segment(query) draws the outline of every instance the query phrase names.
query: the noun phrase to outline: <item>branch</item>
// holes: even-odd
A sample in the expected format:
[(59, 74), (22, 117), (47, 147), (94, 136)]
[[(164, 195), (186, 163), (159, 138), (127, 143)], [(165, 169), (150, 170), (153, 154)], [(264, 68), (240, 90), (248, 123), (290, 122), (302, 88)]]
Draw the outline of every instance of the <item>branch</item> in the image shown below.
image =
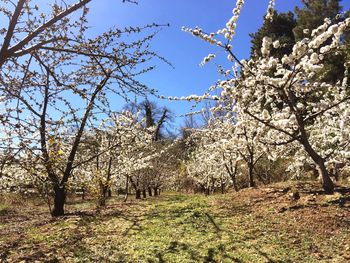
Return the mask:
[(107, 83), (107, 82), (111, 76), (112, 72), (110, 72), (98, 85), (95, 89), (91, 97), (89, 104), (88, 104), (83, 117), (78, 131), (76, 135), (68, 158), (67, 163), (64, 174), (62, 180), (63, 184), (67, 182), (72, 170), (73, 166), (73, 164), (78, 147), (88, 118), (92, 109), (93, 109), (95, 102), (95, 100), (98, 94)]
[(26, 0), (19, 0), (16, 7), (9, 24), (6, 36), (5, 35), (4, 41), (2, 47), (0, 51), (0, 68), (2, 65), (6, 60), (8, 56), (8, 48), (10, 44), (11, 40), (13, 36), (14, 30), (18, 22), (18, 19), (20, 15)]
[(101, 156), (103, 154), (116, 147), (119, 146), (119, 142), (118, 144), (115, 144), (111, 146), (103, 151), (96, 154), (89, 158), (78, 163), (73, 166), (72, 165), (72, 169), (74, 169), (82, 165), (91, 161), (99, 156)]
[(44, 46), (40, 46), (39, 48), (44, 50), (48, 50), (58, 52), (62, 52), (76, 54), (92, 57), (105, 58), (116, 60), (117, 58), (114, 56), (106, 54), (97, 54), (81, 51), (70, 49), (62, 48), (50, 47)]
[(294, 135), (286, 131), (271, 124), (267, 121), (265, 121), (257, 117), (248, 111), (246, 110), (243, 111), (246, 113), (254, 119), (258, 121), (271, 128), (281, 132), (291, 137), (294, 137)]
[(14, 53), (13, 55), (14, 57), (18, 57), (22, 56), (26, 54), (28, 54), (33, 51), (36, 50), (40, 49), (42, 46), (53, 42), (59, 40), (63, 40), (66, 38), (52, 38), (39, 43), (35, 44), (30, 47), (26, 49), (24, 49)]
[(259, 140), (260, 143), (265, 144), (271, 145), (274, 146), (279, 146), (286, 145), (295, 141), (299, 139), (297, 135), (295, 134), (292, 138), (286, 141), (278, 142), (272, 142), (274, 143), (263, 141), (264, 140)]
[(350, 99), (350, 96), (348, 96), (338, 102), (330, 106), (325, 109), (311, 115), (304, 120), (306, 122), (310, 120), (312, 120), (319, 116), (320, 115), (333, 108)]
[[(67, 9), (51, 19), (39, 27), (29, 34), (22, 40), (14, 46), (12, 47), (8, 50), (9, 54), (13, 54), (17, 51), (21, 49), (46, 29), (50, 27), (70, 14), (84, 6), (92, 0), (80, 0), (79, 2), (67, 8)], [(26, 1), (20, 0), (24, 2)]]

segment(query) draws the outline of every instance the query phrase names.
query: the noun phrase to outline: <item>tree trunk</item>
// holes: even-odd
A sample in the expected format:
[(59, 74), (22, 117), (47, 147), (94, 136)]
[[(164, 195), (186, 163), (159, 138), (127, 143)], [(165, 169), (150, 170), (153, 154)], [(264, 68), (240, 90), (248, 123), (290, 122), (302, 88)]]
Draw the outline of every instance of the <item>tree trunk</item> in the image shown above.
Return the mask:
[(128, 198), (129, 194), (129, 178), (127, 175), (126, 179), (125, 194), (124, 198), (124, 202), (126, 202)]
[(334, 186), (333, 182), (330, 177), (329, 173), (326, 168), (324, 159), (313, 149), (306, 137), (304, 135), (302, 143), (306, 151), (310, 156), (316, 164), (318, 167), (322, 177), (322, 184), (324, 191), (325, 189), (326, 194), (333, 194), (334, 192)]
[(249, 168), (249, 169), (248, 173), (249, 171), (248, 177), (249, 175), (249, 185), (247, 186), (251, 187), (255, 187), (256, 186), (254, 180), (254, 176), (253, 171), (254, 173), (254, 168), (252, 164), (248, 164)]
[(224, 182), (221, 182), (221, 194), (224, 194), (225, 190), (225, 186)]
[(296, 115), (300, 131), (301, 138), (300, 141), (303, 146), (305, 150), (313, 160), (319, 168), (321, 173), (322, 179), (322, 184), (324, 191), (325, 189), (326, 194), (333, 194), (334, 192), (334, 185), (326, 168), (325, 164), (325, 160), (314, 150), (309, 141), (309, 139), (307, 133), (305, 129), (305, 124), (303, 120), (300, 116)]
[(64, 186), (55, 185), (54, 188), (54, 206), (52, 212), (52, 216), (56, 217), (65, 215), (64, 214), (64, 206), (66, 197), (66, 193), (65, 188)]
[(110, 188), (108, 188), (108, 198), (111, 198), (112, 196), (112, 192)]
[(318, 165), (319, 168), (321, 173), (322, 179), (322, 184), (323, 188), (327, 194), (333, 194), (334, 192), (334, 186), (333, 181), (332, 181), (328, 172), (324, 164), (324, 163), (323, 159)]
[(105, 207), (106, 205), (106, 197), (104, 196), (100, 196), (99, 200), (98, 201), (98, 206), (101, 207)]
[(238, 192), (238, 189), (236, 180), (236, 176), (234, 175), (232, 175), (231, 178), (233, 186), (235, 191)]
[(154, 196), (158, 196), (158, 190), (155, 186), (154, 191)]
[(142, 196), (143, 198), (147, 198), (146, 192), (145, 188), (143, 191), (142, 189)]
[(100, 196), (98, 201), (98, 205), (101, 207), (105, 207), (106, 205), (106, 199), (108, 190), (108, 186), (101, 185), (100, 192)]
[(137, 199), (141, 199), (141, 190), (137, 189), (136, 188), (135, 197)]
[(152, 190), (150, 186), (148, 189), (148, 193), (150, 197), (153, 195), (152, 192)]

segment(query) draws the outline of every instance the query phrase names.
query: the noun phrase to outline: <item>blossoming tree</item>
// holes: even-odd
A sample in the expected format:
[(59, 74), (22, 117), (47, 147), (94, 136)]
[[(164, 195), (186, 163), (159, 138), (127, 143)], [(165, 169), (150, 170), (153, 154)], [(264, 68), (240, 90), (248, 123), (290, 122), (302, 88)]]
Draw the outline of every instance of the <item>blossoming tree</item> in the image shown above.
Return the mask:
[[(88, 26), (86, 18), (87, 9), (84, 9), (83, 15), (77, 19), (65, 19), (66, 11), (73, 7), (66, 7), (63, 0), (60, 5), (54, 4), (52, 17), (57, 17), (48, 27), (45, 23), (46, 16), (35, 16), (36, 6), (32, 6), (33, 2), (25, 1), (18, 1), (23, 3), (24, 9), (20, 9), (16, 4), (14, 12), (4, 12), (14, 19), (21, 18), (21, 23), (12, 25), (17, 29), (11, 33), (12, 27), (5, 29), (5, 36), (13, 36), (10, 42), (16, 41), (15, 33), (31, 31), (42, 24), (46, 26), (37, 33), (28, 35), (29, 41), (25, 41), (27, 52), (21, 52), (16, 56), (6, 56), (2, 66), (0, 82), (1, 92), (8, 99), (5, 103), (6, 113), (2, 116), (3, 122), (9, 134), (23, 151), (30, 152), (37, 162), (41, 163), (46, 175), (52, 186), (54, 194), (54, 206), (52, 212), (52, 216), (59, 216), (64, 214), (64, 206), (66, 194), (66, 186), (76, 166), (76, 157), (85, 129), (96, 125), (100, 119), (111, 116), (110, 99), (116, 95), (126, 97), (129, 92), (143, 95), (154, 92), (136, 79), (136, 77), (153, 69), (150, 60), (158, 55), (149, 50), (149, 44), (154, 35), (152, 28), (158, 25), (147, 25), (141, 28), (110, 29), (103, 34), (88, 39), (85, 33)], [(56, 139), (64, 140), (65, 150), (55, 151)], [(80, 1), (77, 5), (81, 6), (90, 1)], [(127, 35), (134, 35), (133, 40), (128, 41)], [(65, 34), (76, 36), (73, 40)], [(33, 40), (33, 49), (28, 45)]]
[[(183, 28), (184, 30), (210, 43), (223, 48), (228, 55), (228, 60), (235, 63), (234, 67), (228, 71), (226, 80), (218, 82), (217, 87), (223, 90), (220, 97), (222, 101), (230, 101), (239, 109), (236, 114), (240, 114), (242, 119), (252, 119), (255, 127), (262, 125), (268, 128), (268, 141), (274, 145), (283, 145), (293, 143), (304, 150), (307, 155), (318, 167), (321, 175), (323, 188), (328, 193), (333, 193), (334, 186), (326, 165), (335, 155), (337, 151), (348, 151), (348, 138), (341, 130), (347, 127), (349, 100), (349, 63), (344, 64), (346, 69), (344, 73), (335, 84), (324, 83), (319, 73), (323, 67), (323, 60), (326, 55), (337, 54), (345, 49), (342, 40), (343, 33), (350, 25), (350, 17), (336, 24), (332, 24), (331, 19), (326, 19), (322, 25), (312, 31), (310, 38), (305, 38), (297, 42), (294, 46), (291, 53), (279, 58), (270, 55), (271, 50), (281, 48), (280, 43), (267, 37), (262, 40), (261, 56), (255, 57), (247, 61), (238, 59), (234, 52), (231, 42), (235, 33), (240, 12), (244, 4), (244, 0), (238, 0), (232, 16), (224, 28), (215, 33), (208, 34), (198, 27), (194, 29)], [(268, 11), (265, 19), (272, 19), (273, 9), (275, 1), (271, 0), (269, 4)], [(214, 58), (214, 55), (210, 55), (204, 60), (207, 62)]]

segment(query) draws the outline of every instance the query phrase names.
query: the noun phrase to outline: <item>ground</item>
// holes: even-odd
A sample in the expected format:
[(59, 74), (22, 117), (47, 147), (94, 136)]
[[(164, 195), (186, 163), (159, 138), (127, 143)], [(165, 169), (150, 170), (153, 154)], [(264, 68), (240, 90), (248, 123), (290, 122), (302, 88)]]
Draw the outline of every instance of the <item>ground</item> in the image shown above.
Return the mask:
[(174, 193), (164, 193), (159, 197), (152, 197), (142, 201), (131, 200), (123, 202), (117, 198), (110, 199), (106, 209), (96, 210), (93, 201), (70, 201), (67, 206), (68, 214), (61, 218), (51, 218), (45, 206), (39, 201), (4, 198), (0, 199), (0, 262), (224, 262), (350, 262), (350, 188), (337, 188), (337, 192), (331, 196), (326, 196), (314, 183), (283, 183), (263, 188), (243, 190), (237, 193), (219, 194), (207, 197), (200, 195), (189, 195)]

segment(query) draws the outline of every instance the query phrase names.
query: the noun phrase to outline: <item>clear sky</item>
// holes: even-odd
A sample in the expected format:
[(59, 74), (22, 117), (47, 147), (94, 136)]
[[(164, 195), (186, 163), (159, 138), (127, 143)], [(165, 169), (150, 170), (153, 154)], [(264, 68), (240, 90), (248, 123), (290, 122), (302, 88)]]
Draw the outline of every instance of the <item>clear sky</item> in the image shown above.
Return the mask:
[[(175, 68), (170, 67), (164, 63), (159, 62), (155, 71), (142, 76), (143, 81), (151, 87), (157, 89), (160, 94), (168, 96), (184, 96), (192, 94), (200, 94), (216, 81), (219, 77), (215, 63), (225, 63), (225, 54), (218, 49), (180, 30), (182, 26), (192, 27), (199, 26), (207, 32), (214, 32), (223, 27), (231, 16), (236, 1), (230, 0), (140, 0), (138, 5), (127, 4), (114, 0), (105, 0), (91, 2), (90, 24), (96, 32), (104, 29), (106, 25), (115, 25), (119, 27), (144, 25), (149, 23), (170, 24), (170, 28), (163, 28), (152, 43), (153, 50), (171, 62)], [(268, 5), (268, 0), (246, 0), (238, 24), (237, 33), (233, 41), (235, 54), (241, 59), (249, 57), (250, 47), (250, 40), (249, 33), (255, 32), (261, 25)], [(167, 105), (177, 114), (184, 114), (190, 110), (191, 104), (184, 102), (176, 102), (158, 101), (158, 105)], [(301, 5), (300, 0), (276, 0), (276, 9), (281, 12), (293, 10), (296, 5)], [(216, 53), (219, 58), (204, 67), (199, 67), (199, 62), (209, 53)], [(342, 4), (346, 9), (350, 8), (350, 0), (343, 0)], [(182, 119), (178, 119), (175, 123), (180, 124)]]

